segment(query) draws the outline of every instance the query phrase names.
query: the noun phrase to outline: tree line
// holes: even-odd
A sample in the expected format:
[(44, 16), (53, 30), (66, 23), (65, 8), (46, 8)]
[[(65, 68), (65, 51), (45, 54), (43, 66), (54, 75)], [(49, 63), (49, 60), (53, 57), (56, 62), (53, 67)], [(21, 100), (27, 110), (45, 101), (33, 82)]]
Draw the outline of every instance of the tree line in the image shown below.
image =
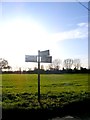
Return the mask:
[(52, 70), (52, 69), (59, 70), (60, 70), (62, 65), (63, 69), (68, 69), (66, 70), (71, 69), (72, 69), (72, 67), (76, 69), (79, 69), (81, 66), (80, 59), (74, 59), (74, 60), (70, 58), (69, 59), (65, 59), (63, 62), (59, 59), (52, 60), (54, 61), (49, 65), (49, 69)]
[[(84, 68), (81, 66), (81, 62), (80, 59), (74, 59), (68, 58), (70, 59), (66, 59), (63, 61), (59, 59), (57, 59), (53, 60), (53, 62), (49, 64), (46, 70), (44, 69), (44, 65), (41, 65), (40, 72), (42, 74), (46, 74), (44, 73), (48, 74), (52, 74), (53, 72), (53, 74), (66, 73), (89, 73), (90, 69)], [(9, 65), (7, 60), (0, 58), (0, 69), (1, 73), (18, 73), (16, 74), (20, 73), (19, 74), (21, 73), (26, 74), (24, 73), (31, 74), (37, 74), (38, 72), (38, 68), (36, 67), (34, 67), (34, 70), (31, 70), (30, 68), (27, 70), (23, 70), (22, 72), (20, 67), (19, 70), (15, 71), (12, 71), (11, 68), (13, 68)]]

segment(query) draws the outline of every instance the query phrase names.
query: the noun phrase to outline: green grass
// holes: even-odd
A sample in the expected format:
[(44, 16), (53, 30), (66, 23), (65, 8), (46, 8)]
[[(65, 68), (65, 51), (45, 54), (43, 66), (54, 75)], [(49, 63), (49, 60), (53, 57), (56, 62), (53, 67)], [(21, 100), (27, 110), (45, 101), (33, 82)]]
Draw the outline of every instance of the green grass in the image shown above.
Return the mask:
[[(74, 101), (78, 101), (83, 100), (83, 99), (88, 97), (88, 74), (54, 74), (46, 75), (42, 74), (41, 77), (41, 101), (43, 108), (48, 108), (59, 107), (63, 106), (63, 105)], [(10, 108), (17, 108), (32, 109), (32, 108), (36, 109), (40, 108), (40, 105), (38, 103), (38, 99), (37, 101), (38, 95), (38, 90), (37, 85), (38, 87), (37, 81), (38, 83), (37, 76), (38, 78), (37, 74), (3, 74), (2, 77), (2, 94), (3, 92), (2, 99), (3, 103), (2, 101), (3, 108), (9, 109)]]

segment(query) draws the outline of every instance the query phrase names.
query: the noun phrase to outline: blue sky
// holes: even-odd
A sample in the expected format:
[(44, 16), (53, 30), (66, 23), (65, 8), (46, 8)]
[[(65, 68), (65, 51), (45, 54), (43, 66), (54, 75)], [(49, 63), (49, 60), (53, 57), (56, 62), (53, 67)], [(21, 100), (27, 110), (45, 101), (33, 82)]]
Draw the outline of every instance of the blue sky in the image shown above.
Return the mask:
[[(87, 9), (86, 9), (78, 3), (76, 2), (47, 2), (44, 3), (40, 2), (35, 3), (31, 2), (3, 2), (2, 4), (2, 8), (1, 12), (2, 14), (0, 22), (1, 24), (2, 31), (1, 41), (2, 47), (0, 47), (0, 51), (4, 51), (0, 53), (0, 57), (6, 58), (12, 66), (20, 66), (20, 67), (29, 65), (29, 64), (25, 63), (25, 54), (30, 54), (30, 55), (34, 54), (36, 55), (38, 50), (43, 50), (50, 49), (50, 52), (53, 58), (53, 60), (58, 58), (63, 59), (70, 58), (74, 59), (76, 58), (80, 58), (82, 63), (85, 66), (87, 64), (88, 54), (88, 13)], [(83, 2), (84, 6), (88, 6), (88, 3)]]

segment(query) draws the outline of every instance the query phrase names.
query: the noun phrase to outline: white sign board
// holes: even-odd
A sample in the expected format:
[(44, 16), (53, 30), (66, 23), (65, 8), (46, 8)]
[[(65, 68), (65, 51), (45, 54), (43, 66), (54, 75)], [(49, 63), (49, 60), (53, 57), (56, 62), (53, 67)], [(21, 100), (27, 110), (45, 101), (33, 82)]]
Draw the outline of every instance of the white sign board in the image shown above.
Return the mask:
[(41, 62), (44, 63), (52, 63), (52, 56), (45, 56), (41, 57)]
[(46, 51), (40, 51), (40, 56), (49, 56), (50, 55), (49, 50), (44, 50)]
[(25, 62), (37, 62), (37, 56), (29, 55), (25, 55)]

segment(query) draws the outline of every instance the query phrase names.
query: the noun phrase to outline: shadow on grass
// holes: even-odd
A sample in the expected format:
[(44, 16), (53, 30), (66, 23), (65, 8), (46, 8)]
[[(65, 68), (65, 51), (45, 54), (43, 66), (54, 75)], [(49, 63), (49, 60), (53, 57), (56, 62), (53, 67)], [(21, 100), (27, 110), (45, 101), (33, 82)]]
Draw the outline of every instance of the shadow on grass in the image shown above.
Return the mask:
[(54, 117), (62, 117), (67, 115), (71, 115), (81, 117), (79, 118), (84, 118), (88, 116), (90, 117), (90, 110), (89, 112), (90, 106), (90, 99), (86, 99), (83, 101), (73, 102), (62, 107), (63, 108), (59, 107), (55, 108), (57, 107), (55, 107), (52, 109), (43, 108), (43, 104), (41, 102), (39, 103), (41, 107), (38, 109), (18, 109), (20, 108), (14, 109), (2, 109), (2, 120), (14, 120), (12, 119), (20, 120), (24, 119), (25, 120), (47, 120)]

